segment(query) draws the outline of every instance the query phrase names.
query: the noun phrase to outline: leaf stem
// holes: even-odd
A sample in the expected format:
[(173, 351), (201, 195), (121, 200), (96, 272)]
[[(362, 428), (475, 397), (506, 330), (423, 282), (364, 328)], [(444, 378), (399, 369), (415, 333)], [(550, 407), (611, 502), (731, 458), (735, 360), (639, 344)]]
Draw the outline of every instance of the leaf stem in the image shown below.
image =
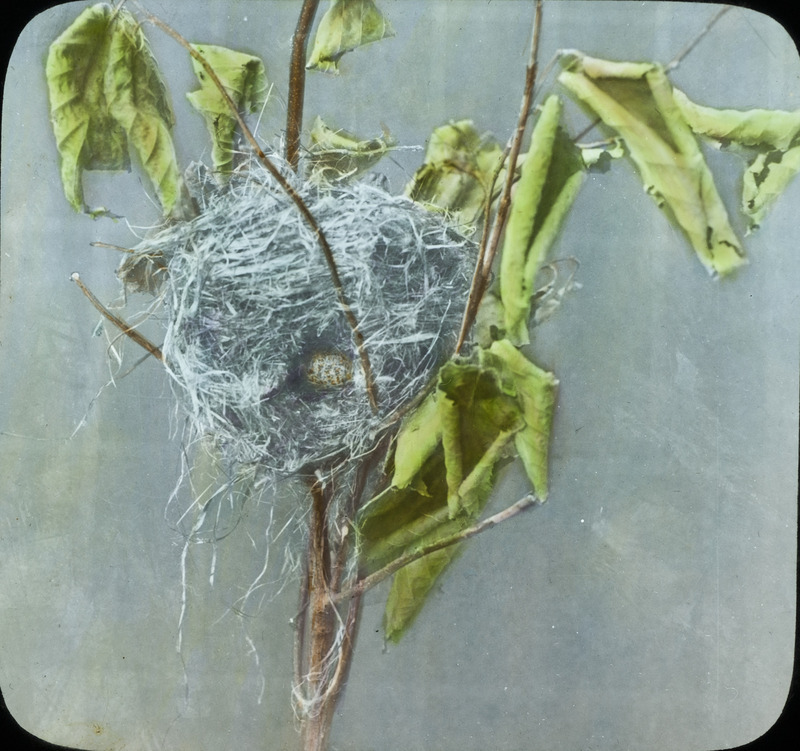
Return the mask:
[(491, 234), (485, 232), (481, 242), (481, 247), (455, 351), (459, 353), (464, 345), (468, 333), (474, 322), (478, 308), (488, 286), (492, 266), (507, 219), (511, 203), (511, 194), (517, 162), (533, 99), (533, 93), (537, 72), (537, 62), (542, 12), (542, 0), (537, 0), (535, 9), (529, 61), (527, 67), (523, 95), (516, 129), (510, 144), (505, 182), (492, 229)]
[(300, 133), (302, 126), (304, 102), (306, 66), (306, 54), (308, 37), (320, 0), (304, 0), (293, 39), (290, 67), (285, 154), (285, 158), (295, 172), (297, 172), (299, 161), (300, 139)]

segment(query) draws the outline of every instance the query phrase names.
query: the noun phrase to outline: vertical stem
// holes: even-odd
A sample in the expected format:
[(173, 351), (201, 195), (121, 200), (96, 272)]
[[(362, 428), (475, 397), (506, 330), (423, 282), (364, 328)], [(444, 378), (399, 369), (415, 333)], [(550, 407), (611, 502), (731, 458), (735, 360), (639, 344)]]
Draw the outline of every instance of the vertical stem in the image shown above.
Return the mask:
[(514, 180), (517, 158), (519, 154), (532, 103), (538, 65), (537, 61), (542, 13), (542, 0), (537, 0), (535, 8), (529, 61), (527, 66), (523, 96), (516, 129), (512, 138), (509, 152), (505, 185), (500, 200), (492, 229), (491, 236), (484, 234), (479, 261), (474, 274), (472, 284), (455, 351), (459, 353), (464, 345), (468, 333), (473, 323), (490, 278), (492, 265), (504, 229), (511, 203), (511, 191)]
[(325, 675), (325, 662), (332, 643), (334, 623), (334, 615), (329, 593), (330, 573), (330, 548), (328, 536), (327, 514), (330, 496), (320, 483), (314, 483), (311, 489), (312, 505), (309, 534), (308, 562), (309, 566), (308, 585), (308, 600), (310, 608), (310, 637), (308, 669), (310, 695), (314, 696), (324, 691)]
[(306, 63), (306, 54), (308, 37), (320, 0), (304, 0), (293, 38), (290, 71), (288, 100), (285, 156), (294, 171), (297, 171), (299, 162), (300, 134), (303, 116)]

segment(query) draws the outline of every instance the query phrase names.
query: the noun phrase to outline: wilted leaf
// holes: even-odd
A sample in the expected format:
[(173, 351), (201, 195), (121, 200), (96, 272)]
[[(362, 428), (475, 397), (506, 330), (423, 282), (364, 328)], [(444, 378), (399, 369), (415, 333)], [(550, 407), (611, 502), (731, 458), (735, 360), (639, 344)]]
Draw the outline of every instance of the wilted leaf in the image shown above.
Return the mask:
[(611, 165), (612, 160), (620, 158), (625, 155), (624, 143), (618, 138), (614, 138), (605, 143), (596, 145), (588, 145), (576, 144), (580, 150), (580, 155), (585, 167), (592, 172), (599, 173), (603, 173), (607, 172)]
[(800, 143), (783, 152), (773, 151), (759, 154), (745, 172), (743, 183), (742, 210), (749, 218), (749, 229), (755, 229), (761, 224), (772, 203), (780, 197), (787, 186), (800, 171)]
[(460, 550), (460, 545), (453, 545), (423, 557), (399, 570), (394, 577), (385, 608), (384, 621), (385, 638), (390, 641), (397, 642), (413, 622), (423, 607), (429, 593), (444, 570)]
[[(267, 81), (264, 65), (258, 57), (219, 46), (197, 44), (193, 45), (215, 72), (237, 109), (252, 112), (258, 111), (264, 103), (267, 91)], [(188, 100), (203, 116), (212, 140), (212, 158), (214, 169), (219, 172), (230, 172), (233, 159), (233, 144), (237, 121), (227, 102), (213, 80), (208, 75), (203, 67), (196, 59), (192, 58), (193, 69), (201, 85), (200, 89), (187, 94)]]
[(110, 113), (125, 131), (129, 142), (138, 155), (142, 167), (154, 186), (164, 212), (168, 214), (175, 205), (180, 193), (181, 179), (171, 134), (174, 118), (167, 93), (155, 60), (140, 26), (130, 14), (121, 11), (117, 20), (113, 25), (108, 63), (105, 73), (106, 97)]
[(715, 109), (693, 103), (682, 91), (674, 90), (674, 98), (683, 116), (694, 132), (711, 139), (721, 146), (733, 145), (747, 148), (755, 154), (745, 172), (743, 182), (742, 211), (748, 217), (751, 230), (760, 225), (770, 206), (781, 194), (800, 169), (800, 111)]
[(523, 164), (520, 178), (515, 191), (506, 229), (500, 268), (500, 296), (503, 306), (506, 335), (517, 345), (529, 342), (530, 310), (536, 275), (580, 187), (584, 173), (579, 151), (559, 125), (561, 103), (557, 96), (551, 96), (546, 100), (533, 131), (530, 148)]
[(310, 172), (309, 178), (316, 182), (336, 183), (352, 179), (364, 173), (376, 164), (396, 143), (388, 132), (384, 132), (382, 137), (369, 140), (362, 140), (344, 130), (333, 130), (321, 118), (317, 117), (311, 132), (311, 146), (309, 150)]
[(362, 46), (394, 35), (392, 28), (372, 0), (331, 0), (330, 6), (321, 19), (315, 35), (312, 51), (306, 68), (337, 73), (339, 61), (344, 54)]
[(695, 138), (675, 102), (672, 88), (661, 66), (647, 63), (619, 63), (595, 59), (578, 53), (571, 53), (566, 59), (566, 69), (559, 75), (559, 81), (623, 139), (640, 173), (647, 191), (653, 195), (659, 205), (666, 204), (703, 263), (711, 272), (725, 275), (744, 263), (743, 254), (711, 175)]
[(430, 209), (444, 211), (459, 225), (469, 231), (480, 218), (487, 203), (491, 198), (491, 184), (502, 156), (502, 150), (494, 140), (478, 133), (471, 120), (462, 120), (436, 128), (431, 135), (423, 164), (417, 171), (405, 190), (407, 196)]
[(401, 489), (407, 487), (421, 471), (424, 464), (435, 450), (441, 440), (441, 424), (436, 393), (431, 393), (404, 422), (396, 438), (393, 460), (394, 470), (392, 477), (392, 486)]
[(529, 360), (506, 339), (494, 342), (484, 357), (485, 363), (494, 365), (500, 372), (509, 373), (521, 405), (525, 426), (514, 435), (515, 446), (538, 498), (545, 502), (548, 492), (548, 461), (549, 447), (558, 381), (552, 373), (543, 370)]
[[(524, 428), (524, 403), (516, 394), (515, 377), (504, 363), (499, 363), (507, 375), (502, 375), (492, 366), (454, 360), (442, 368), (436, 394), (430, 396), (406, 422), (399, 433), (394, 455), (395, 469), (392, 486), (369, 502), (361, 511), (357, 520), (360, 548), (359, 566), (364, 573), (374, 572), (399, 557), (459, 533), (475, 520), (488, 502), (498, 463), (508, 456), (515, 433)], [(387, 638), (397, 639), (419, 611), (431, 587), (456, 552), (454, 547), (429, 555), (397, 572), (387, 604), (386, 617)]]
[(681, 90), (673, 89), (674, 100), (684, 118), (694, 132), (726, 144), (732, 142), (751, 147), (768, 147), (780, 151), (786, 151), (795, 140), (800, 132), (800, 111), (791, 111), (756, 109), (747, 110), (719, 109), (708, 107), (694, 103)]
[(50, 46), (46, 64), (46, 74), (50, 103), (50, 115), (60, 157), (61, 178), (67, 199), (77, 211), (84, 210), (82, 175), (83, 169), (102, 170), (123, 170), (131, 167), (125, 132), (108, 111), (105, 87), (105, 76), (111, 39), (110, 26), (116, 16), (109, 5), (99, 4), (84, 10), (75, 20)]
[(180, 178), (170, 131), (174, 120), (165, 88), (148, 44), (136, 20), (124, 9), (113, 10), (109, 5), (98, 4), (83, 11), (76, 19), (50, 46), (46, 67), (52, 123), (61, 160), (61, 177), (67, 198), (76, 210), (84, 210), (82, 170), (120, 170), (130, 168), (129, 145), (136, 150), (144, 170), (153, 183), (165, 213), (172, 211), (180, 189)]

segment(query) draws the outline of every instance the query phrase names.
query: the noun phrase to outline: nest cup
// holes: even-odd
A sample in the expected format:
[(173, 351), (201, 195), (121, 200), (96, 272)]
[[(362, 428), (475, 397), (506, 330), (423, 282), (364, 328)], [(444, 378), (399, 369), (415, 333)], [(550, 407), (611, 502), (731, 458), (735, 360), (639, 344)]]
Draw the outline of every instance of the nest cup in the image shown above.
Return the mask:
[(193, 194), (200, 210), (195, 218), (160, 229), (136, 248), (140, 256), (163, 256), (167, 264), (166, 300), (169, 321), (162, 353), (197, 436), (214, 435), (227, 457), (235, 462), (258, 462), (264, 469), (285, 475), (312, 468), (329, 457), (353, 458), (370, 448), (377, 427), (427, 385), (441, 361), (452, 353), (471, 278), (476, 247), (439, 216), (371, 184), (362, 182), (328, 189), (302, 182), (286, 172), (328, 239), (349, 305), (357, 320), (371, 364), (379, 407), (376, 413), (370, 405), (365, 376), (352, 331), (337, 298), (330, 271), (315, 234), (291, 200), (258, 163), (251, 163), (221, 187), (201, 169), (195, 170)]

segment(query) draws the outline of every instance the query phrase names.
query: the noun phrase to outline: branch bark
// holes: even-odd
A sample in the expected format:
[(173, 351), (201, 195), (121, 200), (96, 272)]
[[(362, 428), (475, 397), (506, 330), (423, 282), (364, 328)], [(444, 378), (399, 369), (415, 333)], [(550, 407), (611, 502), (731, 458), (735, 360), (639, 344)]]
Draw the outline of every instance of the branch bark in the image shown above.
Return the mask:
[(288, 99), (285, 156), (292, 168), (296, 173), (299, 163), (300, 137), (303, 117), (306, 67), (306, 55), (308, 38), (320, 0), (305, 0), (303, 4), (292, 43), (292, 52), (291, 56)]
[(485, 232), (483, 237), (466, 308), (463, 318), (455, 351), (459, 353), (474, 322), (479, 306), (488, 286), (492, 266), (507, 219), (511, 203), (511, 193), (517, 161), (531, 108), (538, 67), (537, 63), (542, 11), (542, 0), (537, 0), (534, 18), (529, 62), (526, 68), (526, 75), (521, 106), (516, 129), (512, 138), (508, 156), (506, 180), (500, 200), (490, 236)]

